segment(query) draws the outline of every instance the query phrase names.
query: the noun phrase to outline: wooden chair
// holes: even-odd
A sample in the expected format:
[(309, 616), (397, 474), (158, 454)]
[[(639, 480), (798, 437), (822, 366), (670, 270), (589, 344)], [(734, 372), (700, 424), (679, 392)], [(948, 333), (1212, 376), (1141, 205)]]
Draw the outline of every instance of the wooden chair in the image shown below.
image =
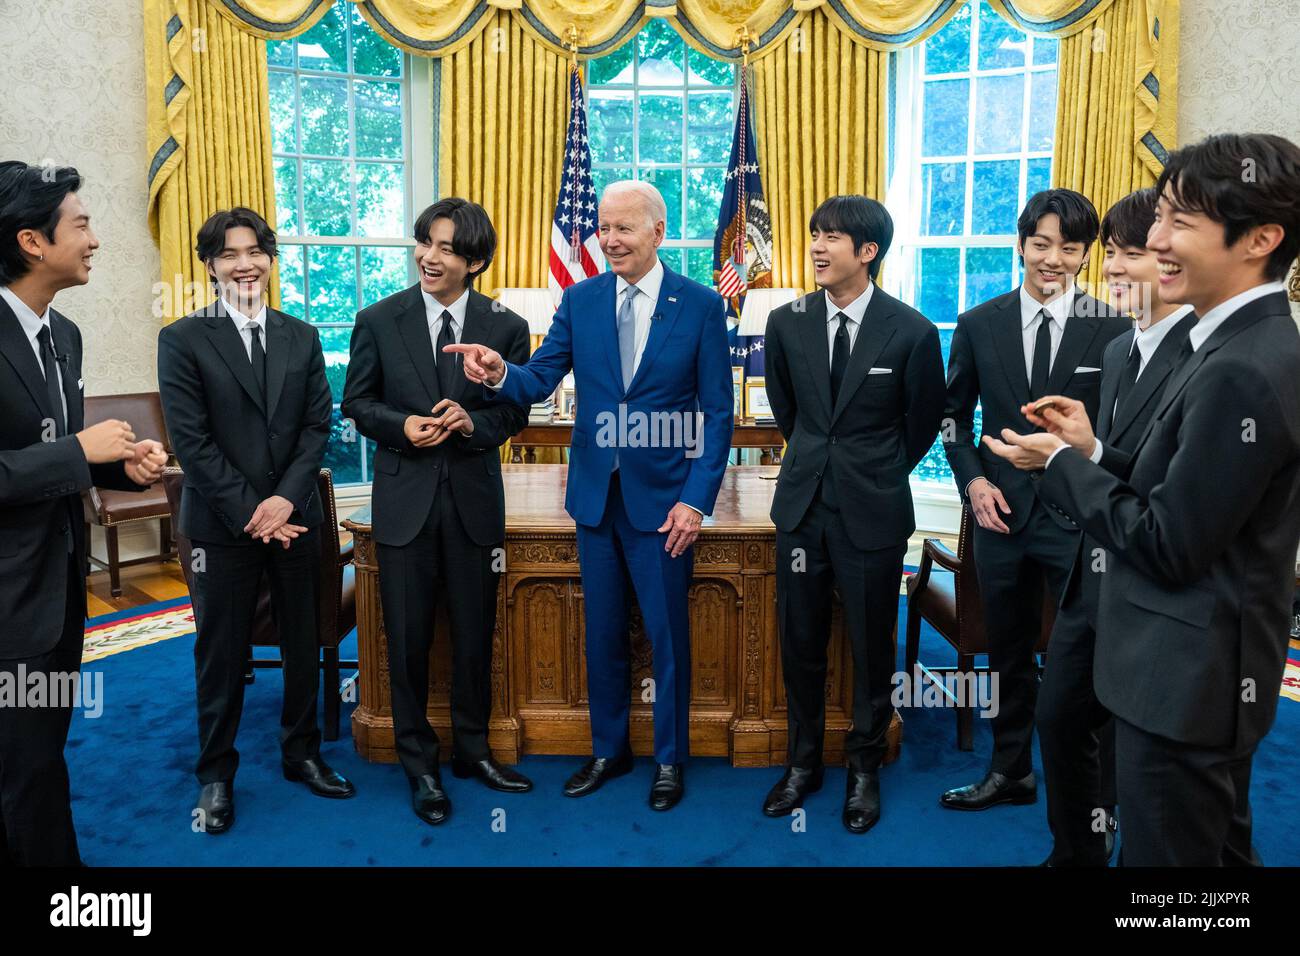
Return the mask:
[[(92, 488), (83, 496), (83, 511), (88, 543), (92, 524), (103, 527), (107, 561), (96, 559), (87, 546), (88, 562), (108, 570), (112, 596), (121, 597), (120, 569), (127, 566), (167, 559), (173, 555), (170, 513), (166, 496), (162, 486), (156, 484), (145, 492), (134, 492)], [(171, 451), (158, 392), (144, 392), (84, 398), (85, 424), (89, 426), (110, 419), (128, 421), (137, 437), (156, 438), (165, 446), (170, 459)], [(160, 544), (158, 554), (122, 561), (119, 549), (119, 529), (122, 525), (153, 520), (160, 521)]]
[[(318, 493), (325, 511), (325, 520), (321, 526), (320, 605), (318, 624), (324, 691), (323, 737), (328, 741), (338, 740), (340, 723), (340, 669), (358, 667), (356, 660), (339, 660), (339, 645), (356, 625), (355, 592), (355, 570), (352, 563), (353, 545), (341, 547), (331, 470), (322, 468), (318, 480)], [(264, 574), (260, 587), (248, 656), (247, 682), (252, 683), (254, 668), (282, 668), (282, 658), (254, 658), (252, 647), (279, 646), (280, 642), (271, 603), (269, 580)], [(179, 528), (178, 520), (183, 480), (182, 468), (169, 468), (164, 471), (163, 483), (175, 527)], [(191, 542), (178, 530), (176, 536), (177, 550), (188, 587), (193, 591)]]
[[(956, 554), (935, 538), (924, 539), (919, 570), (906, 579), (907, 611), (905, 658), (906, 671), (910, 679), (917, 671), (921, 620), (927, 621), (957, 652), (956, 667), (931, 667), (919, 664), (923, 678), (942, 684), (942, 675), (955, 673), (963, 676), (987, 672), (988, 667), (975, 667), (975, 656), (989, 652), (973, 551), (973, 514), (968, 506), (963, 506)], [(1042, 595), (1042, 630), (1034, 653), (1045, 655), (1058, 604), (1051, 595), (1044, 580)], [(956, 707), (958, 747), (963, 750), (973, 750), (973, 706)]]

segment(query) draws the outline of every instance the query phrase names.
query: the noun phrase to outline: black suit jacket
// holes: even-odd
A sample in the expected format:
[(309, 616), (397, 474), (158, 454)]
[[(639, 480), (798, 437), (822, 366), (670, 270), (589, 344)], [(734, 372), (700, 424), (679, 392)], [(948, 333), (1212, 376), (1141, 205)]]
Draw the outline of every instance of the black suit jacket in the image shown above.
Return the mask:
[[(8, 660), (42, 655), (54, 648), (63, 632), (69, 567), (68, 542), (71, 537), (76, 569), (84, 568), (86, 548), (80, 493), (94, 486), (120, 490), (143, 490), (126, 476), (122, 463), (88, 464), (75, 434), (83, 429), (82, 342), (78, 327), (53, 309), (50, 313), (52, 343), (60, 364), (67, 415), (66, 437), (50, 440), (46, 422), (63, 411), (49, 408), (44, 373), (18, 320), (6, 302), (0, 298), (0, 659)], [(78, 583), (81, 616), (85, 615), (84, 585)]]
[(1272, 725), (1285, 664), (1294, 581), (1293, 568), (1300, 531), (1300, 338), (1284, 294), (1269, 294), (1237, 310), (1172, 375), (1146, 429), (1134, 447), (1129, 478), (1124, 481), (1068, 448), (1041, 474), (1039, 494), (1062, 507), (1113, 554), (1107, 574), (1101, 575), (1094, 678), (1098, 699), (1116, 715), (1146, 731), (1181, 742), (1208, 747), (1243, 747), (1255, 744)]
[(330, 434), (332, 403), (318, 331), (309, 324), (268, 307), (265, 336), (267, 400), (265, 408), (239, 331), (219, 300), (161, 329), (158, 341), (158, 380), (166, 423), (176, 456), (184, 474), (178, 529), (192, 540), (251, 545), (257, 543), (243, 530), (260, 502), (277, 494), (295, 505), (289, 522), (313, 528), (325, 519), (317, 493), (318, 475)]
[[(778, 530), (792, 532), (802, 520), (828, 466), (832, 468), (837, 496), (848, 506), (841, 512), (852, 543), (865, 550), (903, 543), (915, 529), (909, 474), (929, 449), (937, 433), (945, 402), (943, 367), (937, 327), (918, 312), (876, 287), (863, 316), (835, 406), (831, 405), (826, 296), (822, 290), (773, 311), (766, 326), (766, 388), (777, 423), (788, 443), (770, 513)], [(870, 375), (871, 368), (890, 370)]]
[[(1002, 519), (1012, 533), (1019, 531), (1028, 519), (1036, 497), (1029, 477), (975, 441), (973, 423), (976, 404), (982, 404), (982, 433), (999, 438), (1004, 427), (1023, 434), (1036, 430), (1019, 411), (1030, 400), (1029, 381), (1026, 375), (1019, 288), (971, 309), (960, 316), (951, 344), (947, 380), (947, 404), (944, 415), (944, 449), (963, 499), (971, 480), (983, 476), (1000, 489), (1012, 513)], [(1131, 329), (1131, 322), (1100, 301), (1076, 289), (1065, 328), (1048, 381), (1048, 393), (1064, 395), (1082, 401), (1092, 422), (1097, 420), (1103, 350), (1112, 339)], [(1076, 531), (1066, 517), (1049, 511), (1060, 526)], [(1093, 368), (1093, 372), (1078, 372), (1078, 368)]]
[[(341, 412), (355, 421), (360, 433), (377, 441), (372, 501), (372, 526), (376, 543), (398, 546), (408, 544), (422, 528), (437, 491), (442, 466), (448, 468), (457, 509), (471, 539), (478, 545), (493, 545), (505, 540), (504, 494), (498, 448), (527, 423), (528, 412), (520, 406), (490, 398), (480, 386), (471, 386), (459, 367), (450, 398), (465, 408), (475, 427), (469, 437), (457, 433), (436, 447), (417, 449), (407, 439), (402, 428), (408, 415), (428, 415), (442, 398), (423, 295), (418, 284), (367, 307), (357, 315)], [(471, 289), (460, 342), (486, 344), (512, 363), (523, 364), (530, 354), (529, 330), (525, 319)]]

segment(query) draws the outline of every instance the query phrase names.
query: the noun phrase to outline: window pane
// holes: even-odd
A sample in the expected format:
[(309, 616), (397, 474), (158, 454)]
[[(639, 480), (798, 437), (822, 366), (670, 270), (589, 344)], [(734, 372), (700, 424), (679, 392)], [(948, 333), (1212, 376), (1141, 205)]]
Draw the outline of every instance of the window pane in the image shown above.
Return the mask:
[(662, 193), (667, 209), (666, 238), (679, 240), (682, 236), (682, 171), (680, 167), (663, 169), (639, 169), (637, 178), (652, 183)]
[(636, 48), (636, 43), (626, 43), (613, 52), (589, 61), (586, 72), (586, 79), (589, 86), (594, 86), (611, 83), (624, 83), (631, 84), (633, 80), (633, 58)]
[(1048, 158), (1028, 159), (1027, 169), (1026, 200), (1031, 196), (1050, 187), (1050, 174), (1051, 160)]
[(275, 186), (277, 230), (289, 234), (297, 234), (299, 230), (298, 201), (298, 161), (294, 159), (276, 159), (274, 164), (275, 170)]
[(705, 247), (687, 249), (687, 276), (708, 287), (713, 288), (715, 284), (713, 272), (713, 249)]
[(657, 94), (641, 94), (638, 105), (639, 163), (682, 163), (682, 94)]
[(298, 39), (299, 67), (305, 69), (339, 72), (347, 72), (347, 35), (345, 5), (336, 3), (320, 21)]
[(304, 234), (319, 236), (344, 236), (350, 234), (351, 220), (351, 190), (349, 164), (342, 161), (303, 161), (303, 176)]
[(313, 323), (341, 322), (348, 323), (354, 322), (357, 309), (356, 294), (355, 246), (309, 246), (308, 251), (308, 263), (311, 298), (310, 303), (310, 316)]
[(1031, 74), (1031, 93), (1028, 138), (1028, 150), (1032, 152), (1052, 150), (1053, 145), (1057, 98), (1056, 86), (1057, 78), (1056, 70), (1040, 72)]
[(267, 41), (267, 55), (268, 65), (275, 66), (282, 66), (292, 68), (294, 64), (294, 40), (282, 40), (280, 41)]
[(355, 81), (354, 86), (355, 108), (355, 125), (357, 141), (356, 153), (357, 157), (401, 159), (403, 146), (402, 127), (402, 99), (400, 82), (383, 82)]
[(350, 153), (349, 133), (347, 80), (304, 76), (300, 78), (302, 145), (304, 154), (346, 157)]
[(1033, 40), (1033, 61), (1034, 65), (1055, 64), (1058, 60), (1058, 52), (1059, 40), (1036, 37)]
[(661, 247), (658, 251), (659, 257), (667, 267), (678, 273), (684, 273), (685, 267), (683, 263), (683, 258), (685, 250), (679, 247)]
[(1021, 147), (1024, 83), (1024, 75), (981, 77), (977, 80), (977, 87), (975, 151), (982, 154), (993, 153), (1019, 152)]
[(350, 328), (318, 328), (326, 371), (334, 403), (341, 402), (345, 380), (347, 363), (349, 358)]
[(357, 235), (399, 238), (405, 234), (404, 221), (404, 195), (401, 166), (390, 163), (357, 163), (356, 169), (357, 213)]
[(966, 288), (965, 307), (969, 309), (996, 296), (1006, 293), (1015, 286), (1013, 275), (1013, 246), (986, 248), (967, 248), (966, 253)]
[(942, 81), (926, 81), (924, 85), (924, 107), (922, 155), (926, 157), (961, 155), (966, 153), (969, 116), (969, 80), (946, 80)]
[(280, 282), (281, 310), (296, 317), (305, 319), (304, 306), (303, 247), (298, 245), (282, 245), (278, 245), (279, 276)]
[(297, 152), (295, 87), (296, 81), (295, 74), (269, 70), (268, 79), (273, 148), (273, 152)]
[(363, 306), (372, 304), (387, 296), (402, 290), (410, 283), (408, 265), (411, 260), (411, 251), (402, 247), (362, 247), (361, 254)]
[(699, 239), (711, 239), (717, 231), (726, 169), (719, 167), (690, 169), (687, 174), (686, 238)]
[(1014, 27), (997, 14), (986, 3), (981, 3), (979, 14), (979, 54), (978, 65), (981, 70), (1023, 66), (1025, 62), (1025, 54), (1028, 44), (1028, 36)]
[(631, 166), (620, 166), (618, 167), (601, 167), (593, 168), (592, 173), (593, 186), (596, 191), (597, 201), (603, 193), (605, 187), (611, 182), (634, 178)]
[(973, 171), (971, 235), (1011, 234), (1015, 232), (1019, 203), (1019, 161), (1015, 160), (989, 162), (975, 162)]
[(402, 59), (401, 51), (378, 35), (363, 17), (355, 6), (349, 5), (352, 22), (352, 35), (354, 66), (354, 72), (359, 74), (389, 76), (396, 77), (401, 75)]
[(684, 85), (683, 65), (685, 45), (680, 36), (660, 17), (649, 21), (639, 32), (636, 41), (640, 57), (639, 72), (639, 84), (644, 85), (667, 85), (680, 86)]
[(631, 163), (633, 159), (633, 91), (593, 91), (590, 96), (589, 127), (589, 137), (593, 161)]
[(735, 81), (735, 68), (731, 63), (714, 58), (688, 47), (687, 52), (690, 85), (701, 85), (732, 86)]
[(688, 162), (717, 162), (726, 163), (729, 159), (733, 136), (732, 93), (693, 93), (688, 95), (688, 135), (689, 139)]
[(932, 322), (955, 322), (958, 312), (958, 299), (960, 248), (925, 248), (918, 250), (917, 269), (918, 309)]
[(361, 455), (365, 444), (361, 435), (353, 428), (346, 428), (343, 422), (339, 406), (335, 405), (333, 411), (331, 434), (321, 466), (331, 469), (333, 481), (337, 485), (362, 482)]
[(966, 184), (965, 163), (960, 163), (924, 164), (922, 174), (921, 234), (927, 236), (940, 236), (959, 235), (963, 234)]
[(965, 4), (940, 30), (929, 38), (924, 45), (925, 72), (930, 75), (944, 73), (963, 72), (969, 70), (971, 20), (970, 16), (971, 4)]

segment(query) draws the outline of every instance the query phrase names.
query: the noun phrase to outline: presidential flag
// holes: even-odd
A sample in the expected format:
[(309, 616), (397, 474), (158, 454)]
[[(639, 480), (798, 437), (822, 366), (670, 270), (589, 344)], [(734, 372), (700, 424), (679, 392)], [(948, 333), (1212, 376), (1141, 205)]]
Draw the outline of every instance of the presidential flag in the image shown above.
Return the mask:
[(557, 308), (565, 288), (605, 270), (605, 260), (597, 239), (597, 196), (592, 177), (587, 123), (579, 70), (576, 64), (571, 67), (570, 80), (571, 113), (567, 132), (562, 177), (552, 225), (548, 285)]
[(764, 198), (750, 113), (745, 74), (742, 69), (736, 122), (717, 231), (714, 240), (714, 286), (727, 301), (733, 366), (744, 366), (747, 375), (764, 375), (763, 336), (739, 336), (736, 331), (746, 292), (751, 288), (769, 288), (771, 284), (772, 243), (770, 217)]

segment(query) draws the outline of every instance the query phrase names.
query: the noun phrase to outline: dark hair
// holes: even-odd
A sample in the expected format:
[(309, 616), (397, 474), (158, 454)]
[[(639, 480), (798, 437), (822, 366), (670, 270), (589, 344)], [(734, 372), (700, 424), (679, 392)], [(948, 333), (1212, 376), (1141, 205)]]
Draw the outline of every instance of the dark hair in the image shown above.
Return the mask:
[(1219, 134), (1173, 152), (1169, 158), (1154, 188), (1177, 209), (1203, 214), (1223, 226), (1225, 246), (1231, 246), (1251, 229), (1264, 224), (1280, 224), (1285, 236), (1267, 260), (1266, 278), (1282, 281), (1300, 249), (1300, 147), (1284, 138), (1268, 134)]
[(18, 232), (29, 229), (39, 230), (52, 244), (60, 216), (60, 207), (67, 195), (80, 189), (83, 180), (75, 168), (63, 166), (33, 166), (21, 161), (0, 161), (0, 284), (8, 285), (30, 271), (30, 265), (17, 240)]
[(206, 265), (218, 256), (227, 246), (227, 231), (234, 228), (245, 227), (253, 229), (258, 247), (270, 257), (275, 258), (277, 254), (277, 243), (276, 234), (260, 214), (246, 207), (235, 207), (228, 210), (221, 210), (211, 215), (199, 229), (196, 240), (196, 252), (200, 260)]
[(452, 248), (454, 253), (469, 262), (480, 260), (484, 263), (479, 270), (467, 274), (464, 285), (468, 288), (476, 277), (486, 271), (493, 259), (497, 242), (496, 232), (486, 210), (480, 205), (460, 197), (447, 197), (436, 202), (425, 209), (416, 220), (413, 231), (413, 237), (417, 242), (427, 244), (430, 240), (430, 231), (435, 220), (439, 218), (448, 218), (453, 224)]
[(1016, 222), (1021, 249), (1036, 230), (1041, 219), (1050, 214), (1058, 215), (1062, 236), (1068, 242), (1075, 242), (1090, 246), (1096, 241), (1100, 228), (1096, 209), (1088, 198), (1073, 190), (1058, 188), (1041, 191), (1030, 197)]
[(894, 228), (890, 214), (880, 202), (861, 195), (841, 195), (826, 199), (814, 211), (809, 222), (809, 232), (840, 232), (850, 237), (856, 254), (867, 242), (874, 242), (878, 248), (876, 256), (868, 265), (869, 276), (874, 280), (878, 273), (881, 263), (891, 244)]
[(1102, 220), (1100, 228), (1100, 237), (1103, 243), (1111, 243), (1124, 248), (1145, 248), (1147, 236), (1154, 222), (1157, 194), (1152, 186), (1132, 192), (1115, 202)]

